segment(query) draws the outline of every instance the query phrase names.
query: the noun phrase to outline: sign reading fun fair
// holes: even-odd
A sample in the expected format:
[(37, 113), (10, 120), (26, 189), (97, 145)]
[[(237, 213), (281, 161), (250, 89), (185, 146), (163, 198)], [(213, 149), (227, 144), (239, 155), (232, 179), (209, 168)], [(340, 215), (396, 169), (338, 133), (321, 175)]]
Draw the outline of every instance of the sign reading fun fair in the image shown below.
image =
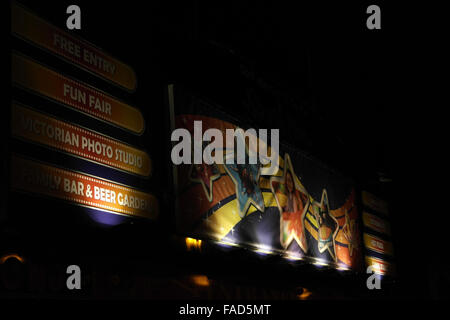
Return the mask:
[(82, 82), (71, 79), (56, 72), (28, 58), (14, 53), (12, 56), (12, 82), (25, 88), (52, 99), (66, 106), (87, 114), (137, 134), (142, 134), (145, 128), (145, 123), (141, 112), (135, 108)]

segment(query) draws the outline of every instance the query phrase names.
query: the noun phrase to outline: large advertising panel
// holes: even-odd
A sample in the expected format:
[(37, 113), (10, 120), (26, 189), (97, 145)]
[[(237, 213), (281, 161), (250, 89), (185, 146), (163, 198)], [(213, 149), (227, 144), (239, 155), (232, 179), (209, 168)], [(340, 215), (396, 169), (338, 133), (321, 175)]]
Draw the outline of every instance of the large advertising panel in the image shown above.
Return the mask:
[[(354, 185), (352, 181), (297, 149), (281, 143), (276, 158), (277, 166), (275, 170), (267, 170), (269, 165), (245, 163), (200, 163), (174, 165), (174, 177), (177, 195), (176, 207), (177, 227), (179, 233), (188, 236), (219, 241), (224, 244), (247, 247), (263, 253), (282, 255), (289, 259), (296, 259), (343, 269), (360, 270), (362, 263), (360, 228)], [(201, 121), (203, 133), (209, 129), (219, 129), (226, 138), (226, 130), (239, 128), (239, 121), (228, 116), (212, 103), (180, 86), (170, 85), (168, 90), (173, 129), (182, 128), (190, 132), (195, 139), (195, 121)], [(259, 150), (265, 144), (269, 155), (273, 156), (271, 148), (260, 136), (258, 140)], [(230, 151), (230, 141), (225, 139), (223, 152), (226, 159)], [(250, 143), (244, 137), (247, 156), (252, 153)], [(202, 141), (203, 148), (209, 143)]]

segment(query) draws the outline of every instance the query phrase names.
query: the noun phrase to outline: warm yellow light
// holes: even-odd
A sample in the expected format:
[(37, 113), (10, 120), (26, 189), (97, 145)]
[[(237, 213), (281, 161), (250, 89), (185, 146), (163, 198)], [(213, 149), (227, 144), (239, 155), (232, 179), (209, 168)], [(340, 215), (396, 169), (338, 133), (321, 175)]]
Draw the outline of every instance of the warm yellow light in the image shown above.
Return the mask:
[(351, 270), (349, 268), (345, 267), (339, 267), (336, 269), (342, 271), (346, 271)]
[(201, 250), (202, 240), (198, 239), (195, 239), (187, 237), (185, 239), (186, 247), (188, 251), (195, 250)]
[(238, 244), (230, 241), (222, 240), (217, 241), (218, 244), (224, 246), (230, 246), (234, 247), (239, 246)]
[(23, 263), (25, 262), (25, 259), (19, 255), (17, 254), (7, 254), (0, 257), (0, 264), (6, 263), (5, 262), (9, 259), (14, 258)]
[(255, 249), (255, 252), (263, 254), (272, 254), (273, 252), (270, 248), (266, 246), (261, 245), (256, 248), (258, 249)]
[(311, 296), (312, 292), (305, 288), (303, 288), (302, 293), (296, 296), (301, 300), (305, 300), (309, 298)]
[(207, 276), (203, 275), (192, 275), (191, 277), (191, 281), (195, 284), (199, 286), (209, 286), (210, 284), (210, 282)]
[(312, 264), (319, 266), (327, 266), (330, 264), (326, 262), (325, 261), (320, 259), (316, 259), (316, 261)]
[(299, 256), (289, 254), (285, 254), (284, 257), (285, 259), (290, 260), (303, 260), (303, 258)]

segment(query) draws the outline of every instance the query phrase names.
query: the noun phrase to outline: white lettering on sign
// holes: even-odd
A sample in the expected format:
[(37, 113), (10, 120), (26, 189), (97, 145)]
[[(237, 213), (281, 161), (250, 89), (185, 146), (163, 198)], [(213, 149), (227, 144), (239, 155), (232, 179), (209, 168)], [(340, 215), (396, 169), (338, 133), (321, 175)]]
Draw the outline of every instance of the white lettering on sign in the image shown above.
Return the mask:
[(42, 172), (33, 168), (25, 167), (21, 173), (21, 178), (25, 183), (45, 188), (52, 190), (59, 190), (61, 182), (61, 177), (50, 173)]
[(30, 132), (34, 132), (35, 134), (45, 136), (53, 140), (74, 146), (79, 147), (79, 135), (75, 133), (53, 125), (43, 121), (22, 115), (21, 118), (21, 125), (22, 129)]
[(72, 86), (68, 83), (63, 83), (63, 96), (68, 98), (77, 103), (92, 108), (101, 112), (108, 115), (112, 115), (112, 107), (110, 103), (106, 100), (100, 98), (94, 95), (92, 95), (78, 88)]
[(384, 229), (385, 228), (385, 224), (382, 222), (372, 218), (370, 218), (370, 223), (375, 226), (381, 229)]
[(384, 246), (383, 243), (376, 240), (372, 240), (371, 242), (374, 247), (380, 249), (380, 250), (384, 250)]
[(126, 152), (120, 149), (116, 149), (116, 153), (115, 160), (130, 165), (140, 168), (142, 167), (142, 157), (140, 156), (136, 156), (136, 155), (132, 153)]
[(147, 201), (136, 196), (127, 195), (127, 194), (118, 193), (117, 199), (119, 204), (119, 205), (137, 209), (146, 210), (147, 206)]
[(106, 201), (104, 202), (112, 203), (116, 204), (116, 195), (114, 191), (104, 188), (99, 188), (101, 187), (94, 186), (94, 198), (97, 200)]
[(81, 50), (80, 46), (61, 35), (54, 32), (53, 37), (53, 45), (58, 48), (65, 52), (74, 56), (78, 58), (81, 58)]
[(83, 182), (64, 178), (64, 191), (68, 193), (77, 195), (82, 196), (83, 196), (84, 186)]
[(83, 58), (85, 62), (105, 72), (109, 73), (113, 75), (115, 72), (115, 65), (107, 60), (106, 60), (100, 56), (86, 49), (84, 49)]
[(93, 108), (109, 115), (111, 115), (111, 105), (110, 103), (95, 96), (91, 95), (89, 97), (89, 107)]
[(116, 68), (115, 64), (99, 55), (85, 48), (80, 47), (77, 43), (62, 35), (54, 32), (53, 37), (53, 46), (57, 48), (58, 50), (63, 52), (76, 58), (81, 59), (86, 63), (92, 66), (101, 71), (114, 75)]
[(111, 146), (89, 138), (82, 136), (81, 142), (82, 140), (81, 148), (86, 151), (86, 148), (88, 152), (95, 153), (98, 155), (107, 156), (108, 158), (112, 158), (113, 156), (113, 149)]

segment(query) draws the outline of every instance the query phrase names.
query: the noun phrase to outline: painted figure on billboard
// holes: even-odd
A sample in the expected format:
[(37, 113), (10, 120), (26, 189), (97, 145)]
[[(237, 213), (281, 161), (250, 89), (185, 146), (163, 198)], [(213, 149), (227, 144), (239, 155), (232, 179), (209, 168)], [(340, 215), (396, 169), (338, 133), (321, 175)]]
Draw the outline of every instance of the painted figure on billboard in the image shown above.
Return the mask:
[(264, 212), (264, 202), (258, 182), (260, 174), (260, 166), (257, 164), (224, 164), (225, 169), (233, 181), (236, 187), (236, 196), (238, 200), (238, 205), (239, 215), (241, 218), (245, 216), (250, 205), (253, 204), (259, 211)]
[[(234, 146), (242, 143), (245, 147), (245, 163), (237, 163), (233, 146), (227, 143), (223, 149), (224, 164), (176, 165), (177, 215), (177, 230), (184, 235), (219, 241), (225, 245), (233, 245), (251, 248), (261, 248), (273, 254), (281, 254), (288, 259), (301, 259), (305, 261), (347, 269), (358, 270), (362, 265), (362, 257), (359, 232), (359, 216), (355, 201), (354, 182), (299, 150), (286, 144), (281, 145), (284, 156), (277, 152), (278, 171), (269, 173), (266, 169), (267, 164), (259, 163), (249, 163), (249, 154), (260, 151), (261, 141), (258, 140), (258, 148), (254, 148), (248, 139), (238, 134)], [(239, 128), (235, 120), (215, 110), (213, 106), (196, 97), (191, 99), (189, 95), (179, 97), (188, 101), (177, 104), (174, 114), (174, 128), (184, 128), (192, 133), (195, 121), (202, 121), (203, 130), (214, 128), (220, 130), (223, 135), (226, 130)]]
[(209, 202), (213, 201), (212, 200), (213, 194), (213, 185), (214, 181), (220, 178), (220, 172), (216, 164), (209, 165), (204, 163), (200, 164), (195, 164), (191, 165), (190, 173), (189, 178), (192, 182), (196, 182), (201, 184), (205, 193), (205, 195)]
[(353, 250), (357, 250), (359, 246), (358, 247), (356, 224), (356, 219), (351, 219), (347, 209), (346, 211), (345, 209), (345, 223), (342, 229), (344, 236), (348, 243), (347, 245), (349, 253), (349, 256), (352, 257), (353, 255)]
[(318, 224), (318, 248), (320, 253), (327, 251), (334, 260), (336, 260), (335, 247), (335, 239), (338, 229), (338, 223), (333, 215), (330, 214), (327, 192), (323, 189), (322, 200), (320, 204), (315, 204), (314, 211), (315, 216)]
[(297, 183), (298, 178), (295, 176), (289, 155), (286, 153), (285, 158), (284, 172), (283, 177), (272, 177), (271, 182), (272, 192), (274, 193), (280, 213), (280, 241), (283, 248), (288, 248), (294, 238), (305, 254), (307, 252), (308, 248), (305, 236), (305, 231), (303, 222), (307, 208), (309, 204), (309, 199), (303, 186)]
[[(235, 185), (238, 210), (239, 216), (242, 218), (246, 216), (248, 209), (252, 203), (260, 212), (264, 212), (264, 201), (259, 184), (259, 180), (261, 172), (261, 163), (251, 164), (249, 160), (250, 159), (248, 146), (245, 142), (244, 135), (239, 134), (234, 138), (239, 140), (238, 142), (245, 146), (245, 163), (240, 164), (238, 160), (237, 152), (229, 153), (224, 155), (225, 160), (224, 167)], [(231, 156), (235, 160), (228, 164), (227, 158)]]

